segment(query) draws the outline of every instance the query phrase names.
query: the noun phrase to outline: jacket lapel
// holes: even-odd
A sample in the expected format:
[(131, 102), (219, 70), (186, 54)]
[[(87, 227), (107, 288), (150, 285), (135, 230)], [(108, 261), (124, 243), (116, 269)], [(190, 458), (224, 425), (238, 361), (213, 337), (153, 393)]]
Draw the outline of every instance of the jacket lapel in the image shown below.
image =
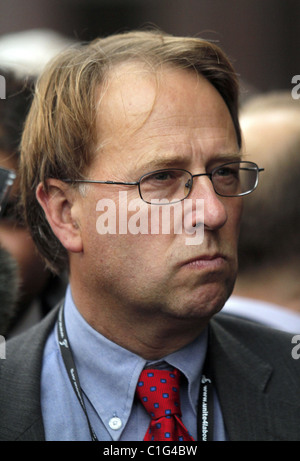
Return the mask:
[(57, 317), (57, 309), (53, 309), (49, 315), (37, 326), (31, 329), (31, 335), (27, 334), (11, 339), (7, 344), (7, 358), (2, 365), (2, 382), (6, 389), (5, 394), (0, 395), (0, 402), (1, 416), (5, 422), (0, 429), (0, 440), (11, 441), (9, 440), (32, 441), (45, 440), (44, 428), (43, 424), (40, 400), (40, 382), (44, 345), (49, 333), (53, 326)]
[[(287, 343), (285, 355), (282, 350), (283, 342), (278, 345), (280, 352), (277, 360), (274, 342), (270, 345), (269, 354), (265, 354), (275, 366), (259, 357), (260, 353), (252, 352), (254, 343), (259, 352), (256, 340), (256, 328), (241, 329), (237, 320), (224, 321), (219, 315), (211, 322), (211, 331), (209, 348), (214, 382), (218, 394), (225, 425), (229, 440), (237, 441), (272, 440), (299, 440), (299, 380), (294, 369), (296, 365), (290, 355), (290, 338)], [(31, 329), (32, 334), (7, 342), (7, 356), (15, 357), (11, 364), (9, 360), (2, 361), (2, 380), (7, 392), (0, 394), (1, 416), (6, 423), (0, 430), (0, 440), (44, 440), (44, 431), (40, 403), (40, 378), (44, 345), (48, 335), (54, 324), (57, 316), (57, 309), (54, 309), (39, 327)], [(280, 360), (286, 360), (288, 367), (284, 366)], [(270, 333), (265, 341), (266, 345), (270, 339)], [(242, 337), (247, 330), (247, 338)], [(20, 418), (20, 407), (22, 411), (22, 418)], [(22, 396), (21, 400), (16, 396)]]
[[(284, 421), (291, 422), (293, 413), (296, 422), (298, 410), (292, 402), (288, 402), (288, 397), (285, 401), (276, 399), (277, 391), (273, 392), (272, 380), (273, 368), (269, 363), (263, 360), (254, 353), (243, 343), (237, 339), (218, 321), (211, 321), (210, 350), (214, 380), (220, 403), (224, 421), (229, 440), (240, 441), (296, 440), (299, 436), (294, 423), (284, 425)], [(255, 342), (255, 336), (251, 339)]]

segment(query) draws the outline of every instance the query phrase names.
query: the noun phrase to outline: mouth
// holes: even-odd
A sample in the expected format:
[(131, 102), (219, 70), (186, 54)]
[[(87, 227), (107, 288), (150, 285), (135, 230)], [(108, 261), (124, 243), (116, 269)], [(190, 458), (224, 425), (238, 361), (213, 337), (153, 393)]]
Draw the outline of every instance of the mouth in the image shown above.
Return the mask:
[(216, 254), (206, 254), (197, 256), (186, 261), (182, 263), (181, 262), (181, 266), (186, 268), (193, 269), (203, 269), (207, 268), (212, 270), (213, 269), (217, 270), (215, 269), (221, 268), (223, 267), (226, 261), (226, 259), (225, 255), (218, 253), (214, 253)]

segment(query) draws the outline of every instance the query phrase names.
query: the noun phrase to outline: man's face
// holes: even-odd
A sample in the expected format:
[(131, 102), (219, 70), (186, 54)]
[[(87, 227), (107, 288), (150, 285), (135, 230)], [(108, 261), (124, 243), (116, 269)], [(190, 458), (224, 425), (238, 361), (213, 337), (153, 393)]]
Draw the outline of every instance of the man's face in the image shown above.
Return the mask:
[[(83, 255), (79, 269), (81, 276), (91, 295), (101, 304), (110, 305), (110, 313), (118, 311), (124, 316), (137, 315), (151, 318), (155, 315), (186, 319), (208, 318), (221, 308), (233, 288), (237, 267), (237, 244), (241, 205), (241, 198), (224, 198), (216, 195), (209, 177), (203, 176), (194, 179), (193, 188), (188, 198), (193, 205), (190, 218), (193, 226), (204, 224), (204, 237), (202, 242), (195, 245), (187, 245), (187, 233), (175, 233), (172, 225), (170, 233), (155, 232), (135, 233), (122, 227), (122, 234), (118, 231), (120, 213), (135, 199), (140, 204), (141, 221), (146, 214), (150, 222), (154, 205), (146, 204), (140, 199), (137, 186), (107, 185), (95, 184), (87, 186), (86, 194), (82, 200), (80, 225), (83, 242)], [(214, 87), (203, 78), (198, 78), (191, 72), (167, 68), (155, 76), (135, 64), (127, 65), (114, 73), (104, 95), (100, 99), (97, 123), (99, 152), (87, 176), (90, 179), (129, 182), (137, 181), (142, 175), (158, 169), (171, 168), (184, 168), (193, 174), (210, 172), (214, 168), (227, 162), (240, 159), (234, 126), (225, 103)], [(97, 230), (101, 213), (99, 204), (105, 199), (116, 205), (116, 231), (101, 235)], [(204, 199), (204, 223), (196, 214), (196, 199)], [(127, 209), (127, 224), (136, 212)], [(72, 277), (72, 261), (71, 257), (71, 281)]]

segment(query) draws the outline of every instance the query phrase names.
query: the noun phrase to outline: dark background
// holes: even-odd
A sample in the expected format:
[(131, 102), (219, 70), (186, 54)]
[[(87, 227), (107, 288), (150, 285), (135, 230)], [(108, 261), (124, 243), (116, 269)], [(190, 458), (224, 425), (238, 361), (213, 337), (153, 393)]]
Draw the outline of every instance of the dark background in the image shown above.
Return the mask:
[(258, 91), (267, 91), (277, 89), (289, 89), (293, 87), (291, 80), (294, 75), (300, 74), (300, 0), (0, 0), (0, 35), (36, 28), (50, 28), (67, 36), (81, 40), (90, 40), (96, 37), (153, 24), (172, 34), (197, 35), (217, 41), (229, 56), (246, 87)]

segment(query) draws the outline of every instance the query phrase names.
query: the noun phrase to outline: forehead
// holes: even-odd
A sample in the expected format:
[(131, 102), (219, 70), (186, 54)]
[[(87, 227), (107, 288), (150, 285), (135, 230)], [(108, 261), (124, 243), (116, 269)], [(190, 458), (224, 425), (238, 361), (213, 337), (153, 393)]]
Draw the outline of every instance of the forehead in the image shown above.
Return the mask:
[(102, 158), (104, 152), (118, 152), (119, 159), (128, 147), (137, 152), (144, 152), (146, 144), (148, 153), (152, 150), (162, 155), (164, 150), (183, 147), (190, 144), (195, 144), (196, 148), (205, 147), (200, 145), (203, 141), (207, 146), (213, 143), (215, 151), (237, 150), (234, 127), (227, 107), (218, 91), (202, 76), (192, 71), (167, 67), (163, 68), (158, 71), (152, 71), (142, 65), (134, 63), (128, 63), (112, 72), (105, 89), (99, 88), (97, 95), (97, 121), (96, 125), (98, 140), (97, 147)]
[(105, 87), (99, 86), (96, 95), (97, 119), (98, 128), (102, 128), (102, 133), (107, 136), (111, 131), (115, 138), (116, 130), (121, 131), (122, 129), (127, 130), (134, 131), (144, 124), (152, 112), (159, 89), (161, 78), (161, 72), (151, 71), (142, 64), (132, 63), (124, 63), (119, 67), (111, 71), (108, 76)]

